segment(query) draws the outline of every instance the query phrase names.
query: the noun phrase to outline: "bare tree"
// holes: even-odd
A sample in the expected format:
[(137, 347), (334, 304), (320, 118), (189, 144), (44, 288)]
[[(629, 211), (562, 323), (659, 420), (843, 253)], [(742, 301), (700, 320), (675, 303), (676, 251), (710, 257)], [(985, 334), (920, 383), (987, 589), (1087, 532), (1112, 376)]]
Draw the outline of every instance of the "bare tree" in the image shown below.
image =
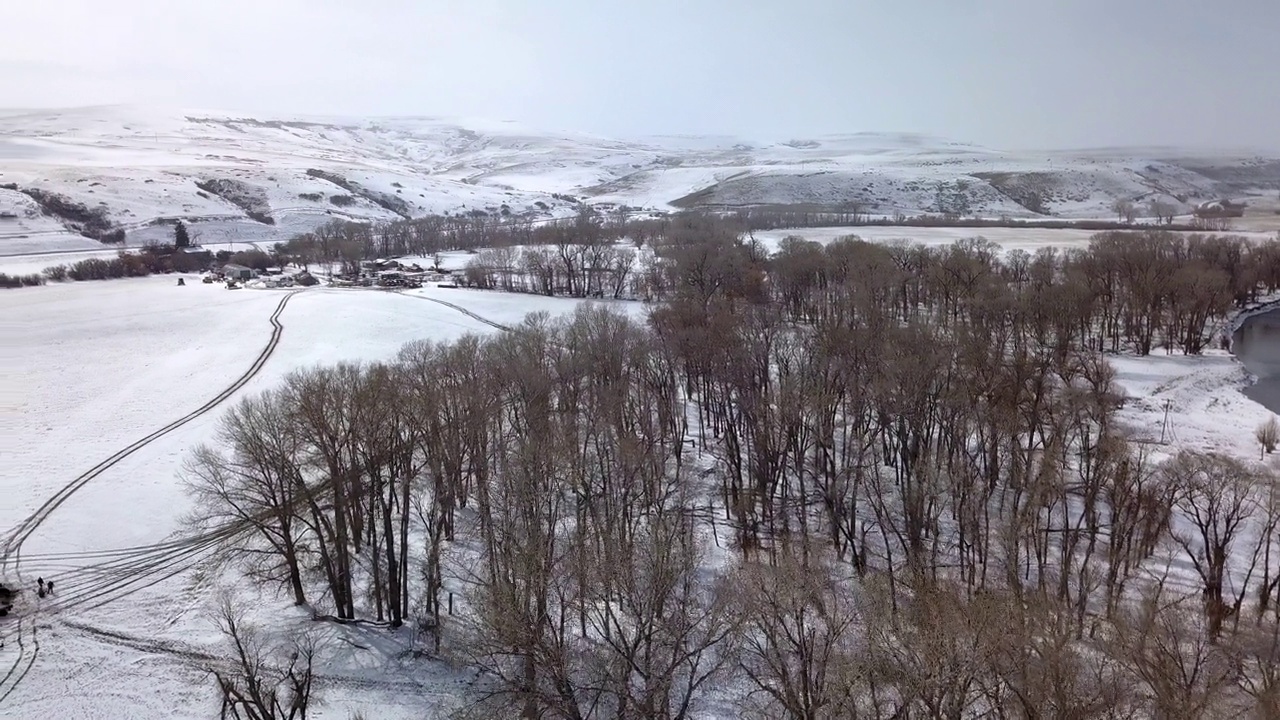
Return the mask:
[(859, 620), (851, 587), (836, 578), (834, 569), (815, 557), (806, 567), (797, 549), (780, 553), (777, 566), (747, 564), (741, 570), (737, 585), (738, 613), (743, 621), (741, 667), (759, 699), (755, 703), (764, 717), (805, 720), (858, 717), (859, 695), (867, 690), (861, 661)]
[(1155, 720), (1194, 720), (1239, 717), (1242, 709), (1232, 697), (1238, 666), (1231, 654), (1211, 641), (1210, 630), (1204, 614), (1196, 611), (1194, 598), (1171, 598), (1164, 590), (1162, 583), (1158, 583), (1117, 617), (1113, 634), (1105, 648), (1125, 664), (1147, 713)]
[(1131, 200), (1125, 199), (1118, 199), (1111, 204), (1112, 211), (1116, 213), (1118, 219), (1128, 223), (1132, 223), (1136, 217), (1137, 209), (1135, 205)]
[(1259, 538), (1240, 576), (1233, 601), (1227, 603), (1228, 583), (1236, 541), (1245, 533), (1245, 524), (1258, 507), (1257, 491), (1258, 475), (1239, 462), (1221, 455), (1183, 452), (1164, 466), (1163, 471), (1176, 489), (1175, 502), (1191, 530), (1175, 530), (1172, 535), (1191, 562), (1202, 582), (1204, 611), (1207, 622), (1206, 630), (1211, 641), (1217, 639), (1227, 618), (1237, 614), (1266, 539)]
[[(870, 671), (872, 717), (964, 718), (976, 714), (988, 701), (983, 687), (989, 683), (992, 660), (1007, 620), (1000, 603), (988, 595), (968, 599), (955, 587), (944, 584), (914, 587), (909, 599), (896, 600), (885, 596), (888, 586), (876, 584), (870, 586), (867, 622), (867, 661)], [(893, 605), (900, 605), (901, 609), (895, 613)]]
[(1177, 211), (1177, 207), (1173, 204), (1163, 200), (1156, 199), (1151, 201), (1148, 205), (1148, 209), (1151, 215), (1160, 223), (1168, 225), (1172, 223)]
[(1025, 602), (1012, 602), (1006, 597), (999, 605), (1007, 621), (1004, 630), (994, 642), (992, 677), (985, 687), (989, 702), (1002, 712), (1001, 717), (1095, 719), (1123, 717), (1133, 710), (1133, 694), (1126, 676), (1124, 663), (1106, 654), (1105, 644), (1094, 637), (1081, 637), (1077, 634), (1071, 608), (1047, 598), (1038, 598)]
[(228, 597), (222, 603), (217, 620), (219, 629), (226, 638), (229, 649), (227, 665), (212, 669), (221, 697), (220, 718), (224, 720), (305, 720), (314, 699), (314, 672), (315, 644), (309, 637), (299, 637), (282, 646), (272, 647), (259, 630), (245, 621), (243, 613), (234, 607)]
[(1280, 421), (1273, 414), (1268, 420), (1258, 426), (1255, 432), (1255, 436), (1267, 455), (1273, 453), (1280, 442)]
[[(260, 396), (246, 399), (233, 408), (222, 420), (218, 436), (226, 452), (200, 445), (186, 464), (187, 486), (196, 499), (192, 522), (201, 532), (226, 535), (225, 551), (248, 562), (250, 572), (261, 578), (285, 583), (299, 606), (307, 601), (302, 577), (303, 551), (308, 529), (298, 518), (302, 498), (307, 492), (302, 472), (302, 442), (280, 392), (272, 391)], [(265, 542), (269, 551), (265, 553), (253, 545), (254, 539)]]
[(1229, 650), (1239, 670), (1238, 684), (1243, 692), (1253, 703), (1252, 718), (1262, 719), (1280, 717), (1280, 624), (1272, 623), (1242, 632), (1231, 639)]

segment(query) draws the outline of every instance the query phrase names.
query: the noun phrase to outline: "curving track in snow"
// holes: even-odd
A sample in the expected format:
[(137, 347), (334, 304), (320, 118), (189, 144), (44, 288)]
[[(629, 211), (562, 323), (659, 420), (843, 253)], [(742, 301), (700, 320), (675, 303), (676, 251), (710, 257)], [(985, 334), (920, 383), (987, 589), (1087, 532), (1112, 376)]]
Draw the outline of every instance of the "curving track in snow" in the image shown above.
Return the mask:
[(512, 332), (513, 328), (481, 316), (458, 305), (435, 298), (419, 295), (410, 295), (401, 291), (397, 291), (397, 294), (410, 298), (428, 301), (450, 308), (482, 323), (506, 332)]
[[(247, 371), (212, 399), (197, 409), (123, 448), (65, 485), (7, 534), (0, 549), (0, 573), (12, 566), (15, 577), (21, 581), (21, 549), (26, 540), (43, 524), (46, 519), (80, 489), (105, 472), (151, 443), (210, 412), (233, 395), (257, 375), (276, 350), (284, 330), (279, 319), (289, 301), (303, 290), (294, 290), (283, 297), (269, 319), (272, 329), (270, 339)], [(77, 582), (66, 583), (73, 592), (69, 606), (73, 607), (93, 599), (101, 600), (100, 594), (110, 594), (113, 599), (141, 588), (127, 588), (160, 572), (165, 573), (158, 582), (186, 569), (199, 560), (203, 550), (210, 549), (213, 538), (207, 537), (153, 546), (154, 555), (124, 560), (118, 564), (110, 562), (84, 570), (106, 574), (123, 573), (125, 578), (116, 577), (101, 583), (92, 583), (75, 593)], [(23, 617), (18, 620), (16, 633), (16, 651), (12, 664), (0, 679), (0, 704), (8, 697), (31, 669), (39, 652), (36, 619)]]

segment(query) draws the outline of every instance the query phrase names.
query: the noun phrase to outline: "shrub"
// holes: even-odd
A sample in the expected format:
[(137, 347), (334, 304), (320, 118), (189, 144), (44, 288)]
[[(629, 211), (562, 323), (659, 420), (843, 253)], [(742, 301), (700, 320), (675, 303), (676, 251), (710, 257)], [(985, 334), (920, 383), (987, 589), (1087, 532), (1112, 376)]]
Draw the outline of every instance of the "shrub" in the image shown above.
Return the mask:
[(11, 275), (0, 273), (0, 288), (11, 289), (23, 287), (43, 285), (45, 281), (43, 277), (39, 274), (17, 275)]
[(20, 191), (35, 200), (44, 213), (58, 218), (78, 228), (82, 235), (95, 239), (100, 239), (116, 229), (109, 218), (105, 209), (101, 207), (88, 207), (58, 194), (35, 188), (28, 188)]
[(355, 204), (355, 198), (349, 195), (332, 195), (329, 199), (334, 206), (345, 207)]
[(68, 269), (66, 265), (57, 265), (43, 269), (43, 275), (49, 280), (59, 282), (67, 280), (68, 276)]
[(126, 239), (126, 231), (122, 228), (118, 228), (113, 230), (106, 232), (97, 239), (104, 244), (123, 244)]
[(152, 274), (151, 260), (144, 254), (135, 254), (120, 253), (118, 257), (107, 260), (96, 258), (90, 258), (74, 263), (68, 270), (68, 278), (78, 281), (113, 279), (127, 277), (142, 277)]
[(305, 192), (298, 195), (300, 199), (308, 201), (317, 202), (323, 200), (323, 194), (318, 192)]
[(234, 179), (220, 178), (210, 178), (196, 182), (196, 186), (201, 190), (220, 197), (238, 207), (251, 219), (264, 224), (273, 225), (275, 221), (271, 214), (271, 209), (266, 192), (263, 188)]
[[(411, 216), (410, 209), (407, 203), (401, 198), (362, 187), (359, 183), (349, 180), (335, 173), (316, 169), (308, 169), (305, 173), (309, 176), (321, 179), (331, 183), (354, 195), (360, 196), (377, 205), (407, 219)], [(342, 202), (335, 200), (337, 196), (329, 198), (335, 205), (344, 206)]]

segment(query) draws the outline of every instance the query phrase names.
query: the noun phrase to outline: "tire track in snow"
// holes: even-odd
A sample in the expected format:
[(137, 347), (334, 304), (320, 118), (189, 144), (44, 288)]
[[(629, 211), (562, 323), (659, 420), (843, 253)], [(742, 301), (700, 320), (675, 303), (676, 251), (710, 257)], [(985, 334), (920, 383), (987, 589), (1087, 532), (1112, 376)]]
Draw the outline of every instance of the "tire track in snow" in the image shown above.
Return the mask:
[(100, 475), (147, 445), (210, 412), (249, 382), (262, 368), (278, 346), (283, 330), (279, 318), (290, 299), (301, 291), (291, 291), (282, 299), (269, 319), (272, 326), (271, 338), (247, 371), (228, 387), (201, 407), (122, 449), (73, 480), (57, 492), (9, 533), (1, 552), (0, 569), (7, 568), (11, 561), (17, 573), (22, 545), (47, 518), (53, 512), (81, 488)]
[[(199, 408), (120, 450), (70, 482), (58, 491), (16, 527), (7, 534), (0, 556), (0, 571), (7, 570), (11, 563), (20, 582), (21, 547), (50, 515), (78, 491), (94, 479), (151, 443), (210, 412), (233, 395), (258, 374), (276, 350), (284, 330), (279, 319), (289, 301), (303, 290), (294, 290), (283, 297), (269, 319), (272, 329), (271, 337), (248, 370), (212, 399)], [(24, 622), (25, 618), (20, 618), (16, 630), (18, 652), (10, 669), (0, 681), (0, 702), (4, 701), (31, 669), (39, 652), (39, 647), (34, 620)], [(30, 649), (24, 641), (24, 627), (29, 627)], [(25, 661), (25, 667), (18, 671)]]
[(504, 325), (483, 317), (467, 309), (455, 304), (435, 298), (419, 295), (410, 295), (402, 291), (396, 291), (396, 293), (408, 298), (424, 300), (436, 303), (452, 309), (480, 322), (505, 332), (514, 332), (511, 326)]
[[(72, 630), (80, 632), (104, 644), (130, 648), (141, 652), (167, 655), (196, 666), (206, 668), (231, 664), (232, 660), (227, 655), (208, 651), (192, 645), (183, 645), (176, 641), (167, 641), (130, 635), (119, 631), (97, 627), (77, 621), (64, 621), (64, 625)], [(335, 674), (325, 674), (317, 671), (312, 677), (318, 685), (419, 693), (444, 697), (452, 697), (420, 681), (412, 679), (396, 680), (382, 680), (366, 677), (354, 677)]]
[[(34, 619), (19, 618), (18, 628), (16, 633), (18, 652), (12, 665), (0, 681), (0, 703), (2, 703), (24, 678), (31, 669), (39, 653), (39, 647), (37, 633)], [(29, 653), (23, 638), (23, 624), (30, 625), (30, 635), (31, 647)]]

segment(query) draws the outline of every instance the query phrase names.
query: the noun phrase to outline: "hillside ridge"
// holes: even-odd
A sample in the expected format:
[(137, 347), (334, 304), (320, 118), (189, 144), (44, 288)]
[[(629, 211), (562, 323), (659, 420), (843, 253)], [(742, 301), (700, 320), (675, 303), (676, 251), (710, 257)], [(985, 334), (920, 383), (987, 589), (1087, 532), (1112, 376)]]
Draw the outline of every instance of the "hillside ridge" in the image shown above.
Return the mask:
[(1199, 202), (1218, 197), (1253, 197), (1280, 191), (1280, 153), (1151, 148), (1011, 152), (914, 133), (856, 132), (762, 142), (724, 136), (656, 135), (629, 140), (530, 129), (518, 123), (431, 117), (351, 118), (261, 115), (203, 110), (158, 110), (133, 106), (98, 106), (72, 109), (0, 110), (0, 216), (19, 216), (0, 220), (0, 255), (36, 249), (86, 249), (99, 246), (71, 220), (46, 213), (50, 203), (31, 204), (32, 191), (102, 218), (108, 226), (141, 237), (168, 232), (163, 226), (180, 218), (196, 223), (207, 239), (279, 240), (335, 219), (374, 221), (447, 213), (551, 217), (575, 214), (581, 204), (656, 210), (784, 205), (850, 208), (876, 215), (931, 213), (991, 217), (1107, 218), (1116, 199), (1169, 202), (1184, 213)]

